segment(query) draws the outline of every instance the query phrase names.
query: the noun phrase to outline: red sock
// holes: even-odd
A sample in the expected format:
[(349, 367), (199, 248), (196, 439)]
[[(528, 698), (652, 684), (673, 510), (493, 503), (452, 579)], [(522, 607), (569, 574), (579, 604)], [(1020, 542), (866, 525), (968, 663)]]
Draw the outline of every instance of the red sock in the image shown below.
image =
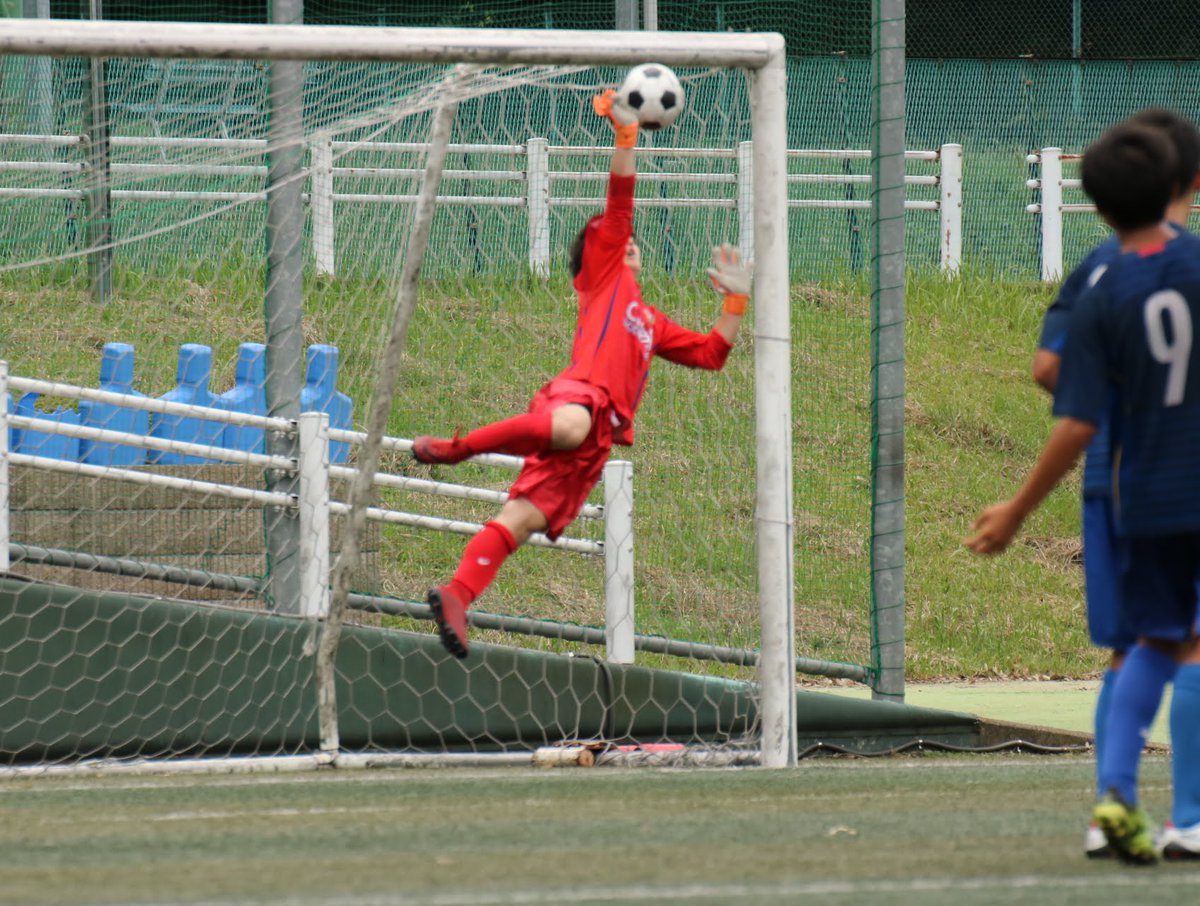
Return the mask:
[(466, 546), (458, 568), (450, 584), (453, 591), (469, 606), (493, 581), (500, 567), (508, 556), (517, 550), (518, 545), (512, 533), (503, 525), (495, 521), (488, 521)]
[(493, 452), (522, 456), (550, 449), (552, 429), (552, 412), (541, 412), (517, 416), (475, 429), (460, 440), (474, 454)]

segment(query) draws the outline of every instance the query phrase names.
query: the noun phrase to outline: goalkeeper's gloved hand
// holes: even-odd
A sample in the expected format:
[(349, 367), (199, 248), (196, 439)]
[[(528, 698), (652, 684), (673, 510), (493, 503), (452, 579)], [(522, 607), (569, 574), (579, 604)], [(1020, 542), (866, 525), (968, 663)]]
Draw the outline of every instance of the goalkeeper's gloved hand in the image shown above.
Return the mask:
[(629, 149), (635, 147), (637, 140), (638, 123), (635, 112), (615, 100), (616, 90), (611, 88), (592, 98), (595, 113), (610, 120), (615, 131), (615, 144), (616, 148)]
[(707, 273), (716, 290), (724, 295), (724, 303), (723, 310), (727, 313), (740, 316), (744, 314), (748, 303), (752, 285), (753, 265), (742, 262), (739, 252), (735, 247), (727, 243), (713, 248), (713, 266), (707, 269)]

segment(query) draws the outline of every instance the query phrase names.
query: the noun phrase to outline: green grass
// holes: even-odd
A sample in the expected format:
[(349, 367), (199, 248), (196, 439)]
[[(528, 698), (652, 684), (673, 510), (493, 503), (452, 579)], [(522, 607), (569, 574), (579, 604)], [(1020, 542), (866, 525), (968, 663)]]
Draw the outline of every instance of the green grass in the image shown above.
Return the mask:
[[(0, 904), (105, 903), (338, 904), (732, 903), (775, 904), (817, 901), (848, 906), (866, 901), (936, 906), (1030, 902), (1175, 904), (1187, 901), (1199, 875), (1189, 864), (1140, 869), (1086, 861), (1081, 852), (1094, 766), (1089, 758), (978, 756), (969, 759), (928, 756), (860, 761), (815, 759), (792, 770), (500, 770), (326, 772), (295, 775), (44, 778), (0, 782)], [(1169, 766), (1163, 758), (1146, 758), (1142, 785), (1144, 805), (1161, 820), (1169, 802)]]
[[(1088, 645), (1083, 621), (1076, 479), (1056, 491), (1003, 558), (979, 559), (960, 546), (980, 508), (1012, 492), (1034, 460), (1051, 423), (1048, 401), (1028, 377), (1038, 326), (1053, 291), (1038, 283), (1005, 282), (970, 272), (954, 282), (933, 274), (910, 279), (907, 303), (907, 669), (910, 680), (968, 676), (1086, 676), (1098, 670), (1101, 656)], [(756, 645), (758, 623), (753, 545), (753, 343), (748, 330), (723, 373), (714, 375), (658, 364), (639, 417), (638, 445), (617, 452), (635, 463), (638, 630), (724, 645)], [(849, 280), (793, 287), (795, 498), (797, 553), (797, 652), (805, 656), (869, 664), (870, 301), (862, 283)], [(214, 391), (231, 386), (237, 343), (262, 339), (262, 272), (234, 248), (180, 277), (117, 270), (114, 301), (102, 310), (89, 301), (78, 266), (0, 274), (0, 351), (15, 374), (93, 384), (102, 343), (116, 339), (136, 345), (138, 390), (156, 396), (173, 387), (178, 344), (202, 341), (214, 346)], [(490, 280), (440, 275), (428, 281), (411, 328), (389, 432), (404, 436), (468, 426), (522, 411), (536, 387), (563, 366), (573, 327), (570, 290), (560, 278), (547, 287), (520, 274)], [(382, 282), (351, 276), (307, 285), (305, 342), (330, 342), (342, 349), (339, 388), (353, 397), (361, 427), (393, 296)], [(523, 550), (505, 568), (481, 608), (599, 625), (603, 620), (603, 576), (592, 560)], [(412, 599), (456, 566), (464, 538), (390, 527), (383, 530), (383, 591)], [(716, 312), (712, 295), (698, 284), (667, 280), (660, 274), (647, 280), (646, 295), (686, 326), (704, 330)], [(431, 469), (395, 455), (384, 459), (387, 470), (503, 488), (512, 475), (471, 466)], [(492, 506), (460, 505), (388, 492), (388, 502), (464, 519), (489, 519)], [(570, 534), (595, 537), (595, 527), (577, 521)]]

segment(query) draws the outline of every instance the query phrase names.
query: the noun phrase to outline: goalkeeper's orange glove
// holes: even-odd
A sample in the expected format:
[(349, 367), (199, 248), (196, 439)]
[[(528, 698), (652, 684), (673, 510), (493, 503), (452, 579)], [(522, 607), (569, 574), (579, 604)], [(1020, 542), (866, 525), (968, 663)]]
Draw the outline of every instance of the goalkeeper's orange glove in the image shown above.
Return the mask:
[(723, 309), (726, 313), (738, 316), (744, 315), (749, 301), (753, 275), (753, 264), (742, 263), (738, 249), (726, 243), (713, 248), (713, 266), (707, 269), (707, 273), (715, 289), (724, 296)]
[(637, 142), (638, 124), (635, 113), (615, 100), (616, 91), (610, 88), (598, 95), (594, 96), (592, 100), (595, 113), (610, 120), (615, 131), (615, 147), (622, 149), (629, 149), (635, 147)]

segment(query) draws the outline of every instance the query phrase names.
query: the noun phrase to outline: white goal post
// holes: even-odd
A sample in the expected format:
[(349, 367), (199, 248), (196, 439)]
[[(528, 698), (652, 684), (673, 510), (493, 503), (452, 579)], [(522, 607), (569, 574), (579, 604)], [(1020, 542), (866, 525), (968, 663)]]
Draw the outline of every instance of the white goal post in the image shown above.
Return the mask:
[(365, 62), (585, 65), (635, 65), (652, 59), (671, 66), (722, 66), (749, 70), (753, 142), (754, 249), (756, 253), (754, 345), (756, 464), (757, 477), (754, 522), (762, 651), (759, 662), (762, 766), (788, 766), (796, 763), (796, 701), (794, 691), (794, 614), (791, 353), (788, 280), (785, 47), (781, 36), (774, 34), (486, 30), (280, 25), (221, 25), (173, 23), (5, 19), (0, 22), (0, 54), (49, 56), (299, 60), (343, 60)]

